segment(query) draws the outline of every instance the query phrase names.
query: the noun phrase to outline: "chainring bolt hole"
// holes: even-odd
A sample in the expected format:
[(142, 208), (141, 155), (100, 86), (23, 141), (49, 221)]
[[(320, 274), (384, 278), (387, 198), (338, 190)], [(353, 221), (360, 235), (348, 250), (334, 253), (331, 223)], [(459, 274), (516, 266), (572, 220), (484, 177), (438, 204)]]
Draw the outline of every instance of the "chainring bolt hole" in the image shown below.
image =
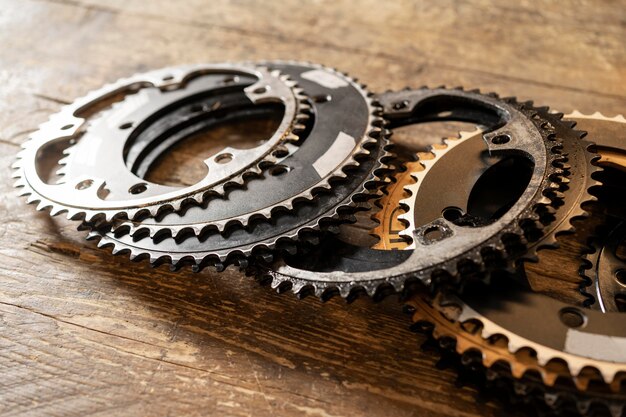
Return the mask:
[(619, 284), (625, 287), (626, 287), (626, 269), (620, 269), (615, 272), (615, 277)]
[(278, 165), (273, 167), (269, 170), (269, 174), (273, 176), (280, 176), (285, 174), (290, 171), (290, 168), (286, 166), (282, 165)]
[(285, 150), (277, 150), (273, 152), (272, 155), (277, 158), (283, 158), (289, 155), (289, 152)]
[(94, 181), (90, 179), (86, 180), (83, 180), (76, 184), (75, 188), (78, 190), (85, 190), (89, 188), (93, 185)]
[(457, 207), (446, 207), (442, 212), (442, 216), (447, 220), (453, 223), (459, 219), (464, 215), (463, 210)]
[(571, 328), (579, 328), (584, 326), (587, 322), (587, 318), (585, 314), (580, 310), (576, 308), (570, 307), (565, 307), (559, 311), (559, 317), (562, 323)]
[(423, 234), (425, 240), (429, 242), (434, 242), (440, 240), (443, 236), (443, 232), (439, 226), (431, 226), (426, 229)]
[(148, 187), (147, 183), (139, 183), (137, 184), (136, 184), (131, 187), (130, 188), (128, 192), (131, 194), (136, 195), (140, 194), (146, 191)]
[(332, 100), (332, 96), (330, 95), (318, 95), (313, 97), (313, 101), (316, 103), (324, 103), (329, 102)]
[(495, 135), (491, 140), (491, 142), (496, 145), (502, 145), (507, 143), (510, 142), (511, 138), (509, 135), (505, 134)]
[(409, 105), (409, 101), (407, 100), (403, 100), (395, 103), (394, 102), (392, 106), (394, 110), (401, 110), (407, 108)]
[(233, 155), (229, 153), (224, 153), (218, 155), (214, 158), (215, 162), (221, 164), (226, 164), (232, 161), (233, 159)]

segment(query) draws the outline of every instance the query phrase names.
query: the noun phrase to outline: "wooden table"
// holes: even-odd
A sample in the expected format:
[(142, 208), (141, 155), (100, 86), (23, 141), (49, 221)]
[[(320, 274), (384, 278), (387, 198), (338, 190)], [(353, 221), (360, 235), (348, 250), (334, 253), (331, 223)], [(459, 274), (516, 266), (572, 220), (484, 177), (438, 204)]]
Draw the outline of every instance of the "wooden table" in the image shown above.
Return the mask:
[(64, 104), (105, 83), (141, 71), (171, 65), (215, 60), (274, 59), (312, 60), (334, 66), (368, 82), (372, 91), (422, 85), (462, 85), (522, 97), (563, 110), (601, 111), (609, 116), (623, 111), (626, 103), (625, 5), (623, 1), (531, 2), (518, 4), (477, 0), (462, 2), (295, 1), (267, 2), (239, 1), (39, 0), (0, 0), (0, 216), (0, 414), (4, 416), (109, 415), (191, 416), (195, 415), (306, 416), (480, 416), (511, 415), (491, 402), (483, 403), (472, 388), (455, 386), (455, 372), (436, 370), (437, 352), (419, 349), (425, 338), (407, 331), (408, 321), (394, 298), (377, 305), (363, 298), (350, 305), (338, 298), (324, 304), (314, 299), (298, 300), (290, 294), (279, 295), (236, 273), (174, 273), (127, 261), (84, 241), (75, 224), (28, 208), (12, 188), (10, 164), (26, 136)]

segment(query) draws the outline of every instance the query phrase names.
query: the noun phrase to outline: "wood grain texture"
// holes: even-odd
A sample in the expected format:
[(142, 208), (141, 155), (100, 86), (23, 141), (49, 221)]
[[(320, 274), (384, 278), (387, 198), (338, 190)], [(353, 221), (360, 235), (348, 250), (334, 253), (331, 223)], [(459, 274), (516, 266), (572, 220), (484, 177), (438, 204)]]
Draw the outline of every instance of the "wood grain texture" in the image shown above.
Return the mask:
[[(563, 110), (600, 111), (606, 114), (623, 113), (626, 96), (624, 3), (619, 1), (556, 3), (547, 1), (520, 3), (476, 1), (463, 2), (286, 1), (282, 2), (224, 1), (188, 1), (0, 0), (0, 262), (0, 416), (198, 415), (270, 416), (482, 416), (511, 415), (513, 411), (482, 403), (474, 390), (455, 386), (455, 373), (435, 369), (437, 354), (419, 349), (424, 339), (407, 331), (408, 321), (393, 298), (378, 305), (364, 299), (349, 305), (338, 299), (326, 303), (276, 294), (237, 273), (174, 273), (131, 262), (85, 242), (73, 223), (37, 212), (17, 198), (10, 181), (10, 165), (21, 141), (60, 106), (107, 82), (140, 71), (171, 65), (215, 60), (286, 59), (319, 61), (366, 80), (373, 91), (414, 85), (461, 85), (515, 95)], [(410, 130), (399, 139), (411, 142)]]

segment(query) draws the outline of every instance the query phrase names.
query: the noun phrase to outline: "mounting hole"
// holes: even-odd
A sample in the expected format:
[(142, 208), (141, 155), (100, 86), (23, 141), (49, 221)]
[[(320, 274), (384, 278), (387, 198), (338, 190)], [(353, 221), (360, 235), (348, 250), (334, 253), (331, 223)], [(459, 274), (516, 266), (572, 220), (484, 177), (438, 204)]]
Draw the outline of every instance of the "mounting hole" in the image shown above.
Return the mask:
[(322, 103), (329, 102), (332, 100), (332, 96), (327, 94), (326, 95), (322, 94), (323, 95), (317, 95), (313, 97), (313, 101), (316, 103)]
[(577, 328), (586, 324), (587, 318), (584, 313), (580, 310), (576, 308), (572, 307), (565, 307), (559, 311), (559, 316), (562, 323), (571, 328)]
[(623, 286), (626, 286), (626, 269), (618, 269), (615, 273), (615, 277), (619, 284)]
[(404, 100), (402, 101), (396, 102), (392, 104), (392, 108), (395, 110), (401, 110), (406, 108), (409, 106), (409, 102), (408, 100)]
[(287, 150), (277, 150), (273, 152), (272, 155), (277, 158), (282, 158), (286, 157), (289, 153)]
[(61, 130), (66, 130), (70, 129), (75, 125), (73, 124), (68, 124), (66, 125), (62, 127), (61, 126)]
[(431, 242), (439, 240), (443, 237), (443, 232), (439, 226), (431, 226), (424, 231), (423, 235), (426, 240)]
[(454, 222), (460, 218), (464, 215), (463, 210), (458, 207), (451, 206), (444, 209), (442, 212), (443, 217), (447, 220), (451, 222)]
[(264, 87), (259, 87), (253, 90), (253, 93), (256, 94), (265, 94), (269, 89), (269, 87), (267, 86), (262, 86)]
[(618, 312), (626, 312), (626, 294), (616, 294), (615, 297), (615, 302), (617, 309)]
[(129, 189), (129, 193), (135, 195), (140, 194), (146, 191), (148, 187), (147, 188), (147, 183), (139, 183), (134, 185)]
[(93, 185), (94, 181), (90, 179), (88, 179), (86, 180), (80, 181), (80, 182), (76, 184), (75, 188), (78, 190), (84, 190), (89, 188)]
[(500, 145), (508, 143), (511, 139), (511, 137), (507, 134), (499, 134), (501, 135), (494, 136), (491, 140), (492, 143), (496, 145)]
[(233, 159), (233, 155), (229, 153), (218, 154), (214, 159), (215, 161), (216, 162), (220, 164), (225, 164), (231, 162)]
[(162, 78), (163, 81), (170, 81), (174, 79), (174, 76), (172, 75), (167, 75)]
[(126, 122), (119, 126), (119, 129), (123, 130), (131, 128), (133, 126), (133, 122)]
[(280, 176), (286, 174), (288, 171), (289, 173), (289, 168), (286, 166), (282, 165), (278, 165), (274, 167), (273, 167), (269, 170), (269, 174), (273, 176)]

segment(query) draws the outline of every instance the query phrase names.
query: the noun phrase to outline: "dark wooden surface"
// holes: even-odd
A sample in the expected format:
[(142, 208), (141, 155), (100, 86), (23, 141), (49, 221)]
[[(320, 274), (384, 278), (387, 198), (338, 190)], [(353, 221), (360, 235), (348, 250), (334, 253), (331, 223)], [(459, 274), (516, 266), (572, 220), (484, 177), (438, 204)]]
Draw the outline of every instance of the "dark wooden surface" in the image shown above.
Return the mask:
[[(349, 306), (340, 299), (323, 304), (313, 299), (299, 301), (287, 294), (280, 296), (235, 273), (175, 273), (134, 263), (86, 243), (74, 224), (25, 207), (12, 188), (9, 167), (21, 141), (61, 105), (102, 84), (142, 70), (202, 61), (276, 58), (319, 61), (363, 79), (375, 91), (412, 85), (463, 85), (521, 97), (565, 111), (576, 108), (584, 112), (599, 110), (608, 115), (623, 112), (626, 102), (625, 5), (623, 1), (527, 2), (521, 4), (475, 0), (466, 2), (291, 1), (275, 2), (232, 1), (46, 0), (0, 1), (0, 269), (0, 416), (109, 415), (236, 415), (257, 416), (300, 415), (319, 417), (362, 415), (375, 416), (507, 416), (512, 412), (480, 401), (473, 389), (456, 387), (454, 372), (435, 370), (436, 354), (419, 349), (424, 339), (407, 331), (408, 321), (393, 298), (377, 305), (364, 298)], [(397, 136), (411, 141), (410, 130)]]

